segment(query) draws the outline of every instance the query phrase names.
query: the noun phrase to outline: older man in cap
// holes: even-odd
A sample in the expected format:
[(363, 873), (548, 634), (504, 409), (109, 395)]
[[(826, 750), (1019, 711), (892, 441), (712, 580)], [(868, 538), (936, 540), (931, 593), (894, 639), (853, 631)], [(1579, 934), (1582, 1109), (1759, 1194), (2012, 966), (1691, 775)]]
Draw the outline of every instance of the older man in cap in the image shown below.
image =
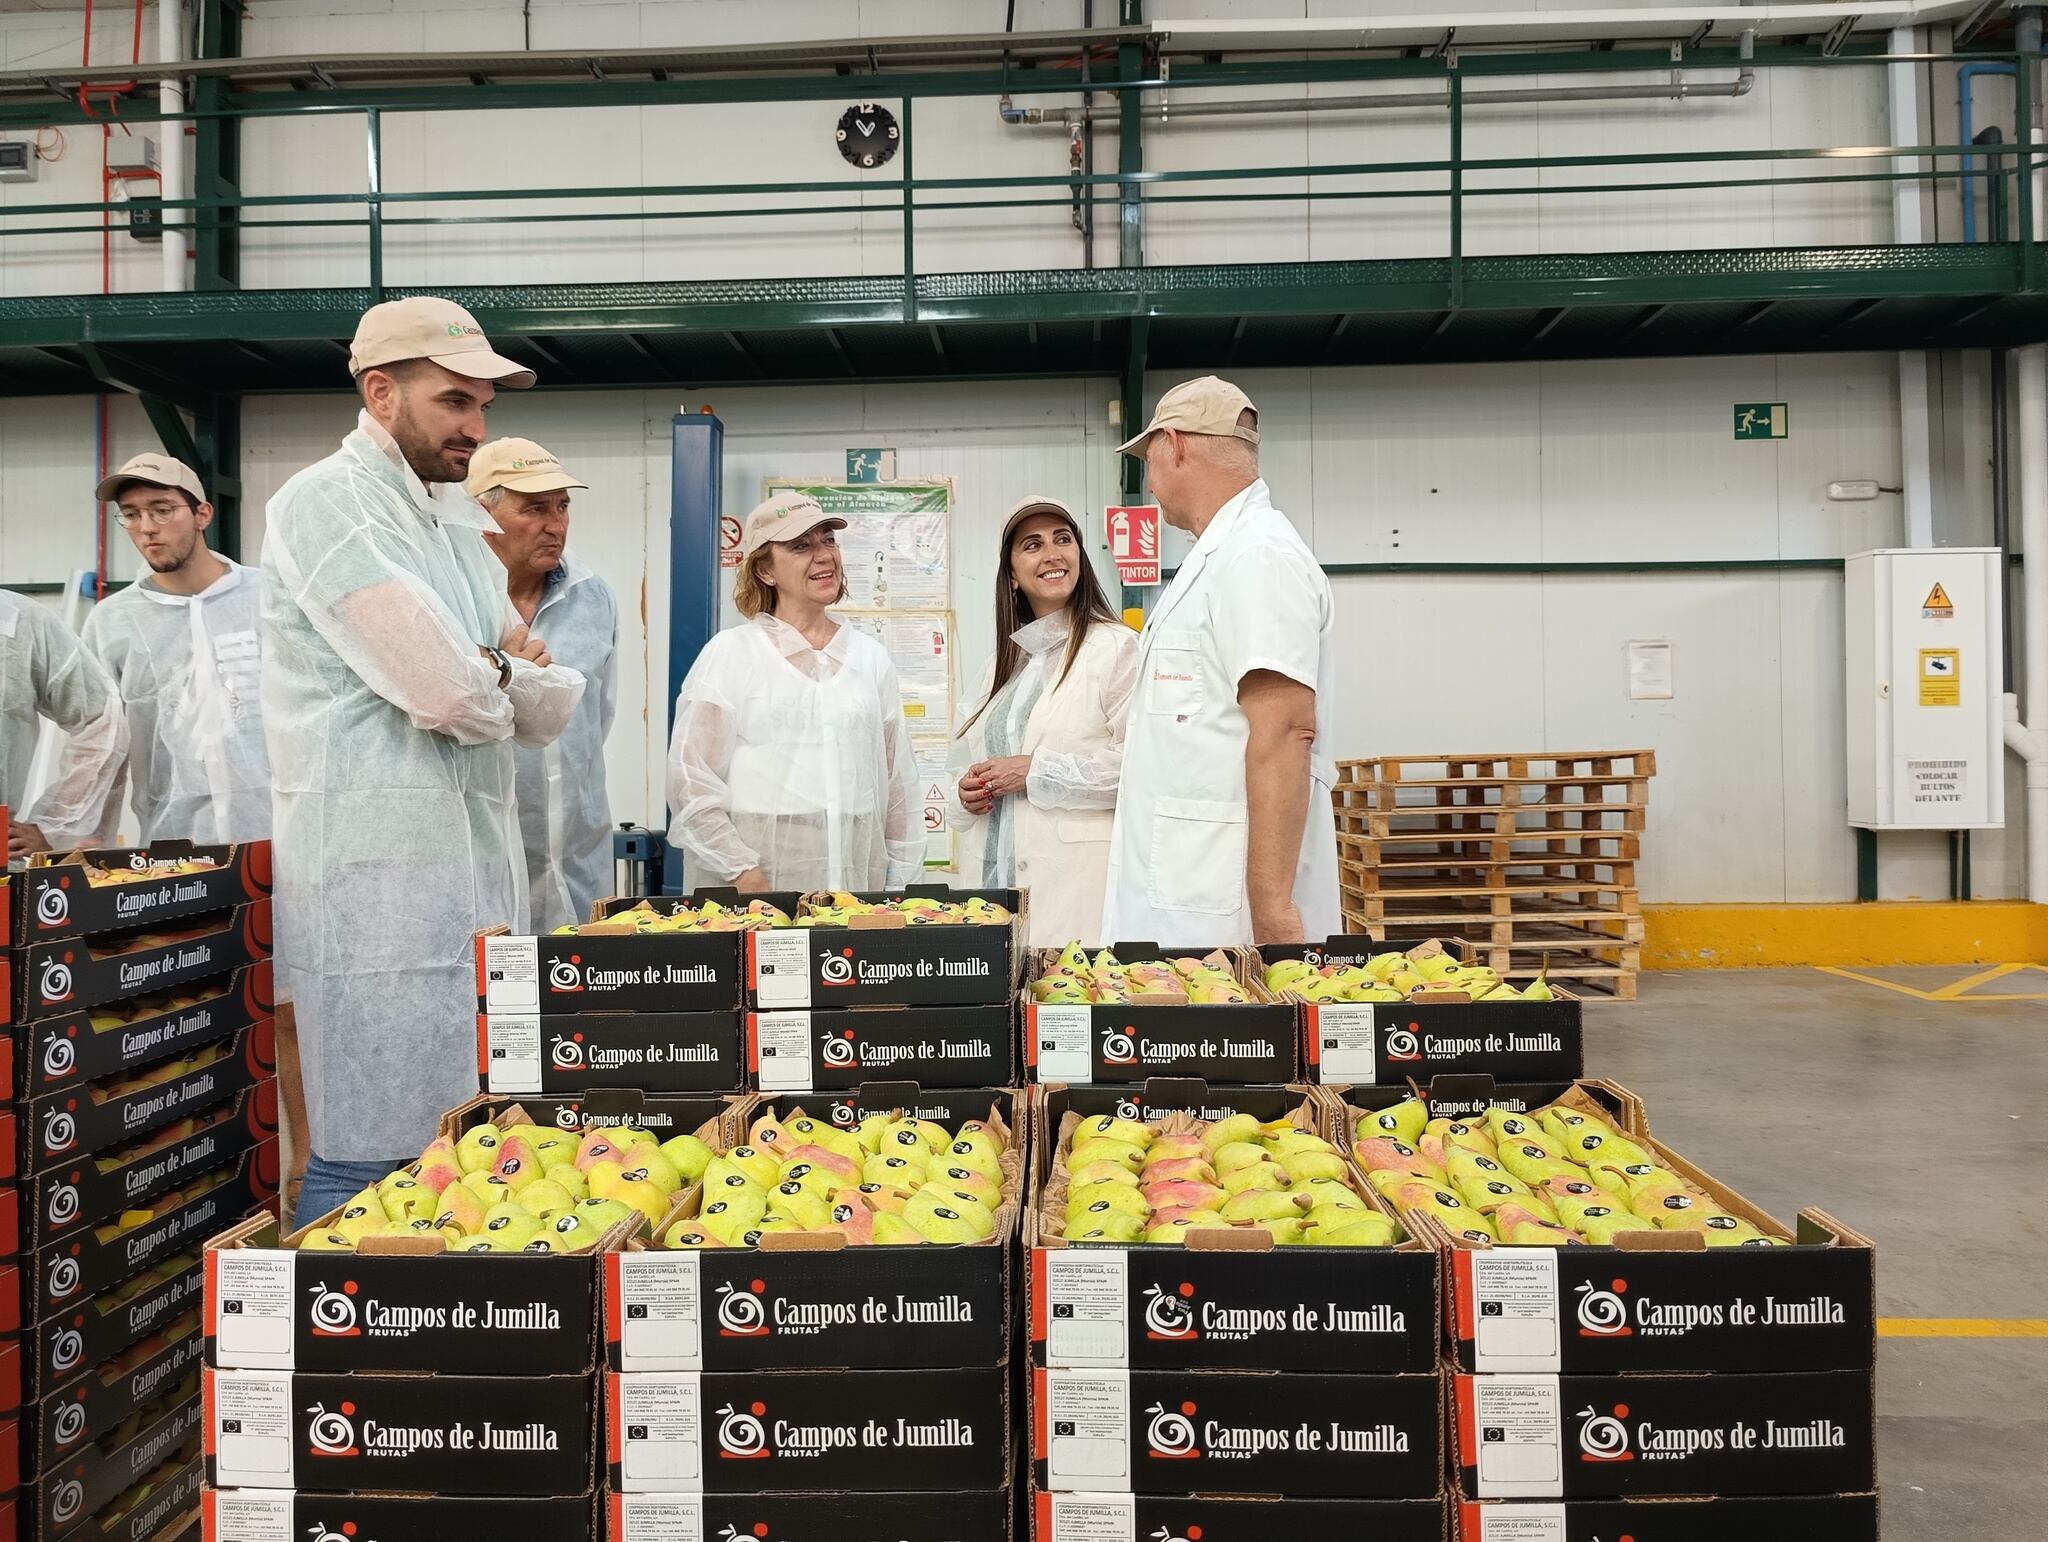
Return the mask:
[(264, 550), (263, 708), (275, 783), (274, 845), (279, 956), (299, 1017), (312, 1149), (299, 1213), (308, 1220), (329, 1211), (426, 1144), (440, 1114), (474, 1092), (474, 933), (484, 926), (527, 927), (526, 877), (516, 813), (514, 744), (544, 746), (560, 734), (585, 690), (582, 676), (554, 661), (509, 606), (503, 569), (483, 539), (497, 527), (462, 488), (497, 386), (530, 387), (533, 372), (495, 353), (469, 312), (443, 299), (419, 297), (373, 306), (360, 321), (349, 358), (363, 404), (356, 428), (333, 455), (295, 475), (270, 502)]
[(586, 692), (563, 734), (543, 748), (521, 746), (516, 752), (518, 797), (534, 929), (542, 932), (588, 918), (595, 900), (613, 891), (612, 833), (604, 749), (616, 715), (618, 611), (610, 586), (567, 551), (572, 489), (588, 490), (548, 451), (530, 439), (508, 438), (487, 443), (473, 456), (466, 484), (500, 529), (484, 538), (503, 564), (510, 601), (521, 620), (546, 637), (554, 658), (585, 676)]
[(1163, 518), (1196, 541), (1144, 627), (1112, 843), (1103, 931), (1106, 938), (1142, 938), (1170, 946), (1317, 940), (1341, 931), (1329, 747), (1334, 681), (1332, 597), (1321, 566), (1286, 518), (1274, 508), (1259, 469), (1258, 411), (1240, 389), (1215, 377), (1202, 377), (1167, 391), (1148, 426), (1119, 450), (1142, 460)]

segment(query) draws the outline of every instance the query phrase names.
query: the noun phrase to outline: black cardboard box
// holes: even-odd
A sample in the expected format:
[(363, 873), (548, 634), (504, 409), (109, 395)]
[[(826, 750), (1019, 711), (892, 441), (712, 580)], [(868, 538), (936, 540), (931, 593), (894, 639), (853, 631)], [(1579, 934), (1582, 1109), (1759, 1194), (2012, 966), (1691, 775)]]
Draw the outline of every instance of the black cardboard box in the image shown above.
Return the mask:
[(24, 1410), (24, 1451), (32, 1454), (39, 1471), (53, 1470), (145, 1407), (170, 1395), (182, 1380), (196, 1377), (201, 1361), (199, 1314), (195, 1309), (109, 1362), (93, 1366), (87, 1374)]
[(30, 1282), (29, 1321), (41, 1321), (177, 1253), (196, 1249), (205, 1239), (278, 1196), (279, 1143), (273, 1138), (222, 1166), (194, 1176), (176, 1192), (181, 1196), (175, 1203), (159, 1197), (152, 1218), (123, 1229), (116, 1220), (70, 1234), (35, 1251), (23, 1261), (24, 1278)]
[(1862, 1493), (1875, 1487), (1872, 1373), (1835, 1372), (1587, 1375), (1460, 1374), (1455, 1377), (1456, 1464), (1462, 1491), (1477, 1498), (1566, 1498), (1614, 1496)]
[(595, 1416), (589, 1376), (435, 1376), (218, 1370), (208, 1367), (202, 1377), (208, 1480), (215, 1487), (507, 1496), (579, 1494), (589, 1491)]
[(40, 1400), (63, 1388), (180, 1319), (200, 1301), (204, 1269), (197, 1257), (181, 1268), (175, 1258), (136, 1280), (146, 1282), (123, 1299), (108, 1291), (41, 1323), (33, 1337), (35, 1360), (31, 1367), (30, 1396)]
[(593, 1496), (537, 1497), (410, 1496), (366, 1493), (306, 1493), (255, 1489), (223, 1490), (208, 1487), (201, 1492), (201, 1542), (278, 1542), (282, 1539), (302, 1539), (306, 1542), (554, 1542), (589, 1542), (598, 1535)]
[(606, 1542), (836, 1542), (1008, 1542), (1013, 1533), (1009, 1493), (998, 1490), (894, 1493), (835, 1492), (806, 1494), (608, 1494)]
[(146, 1478), (151, 1488), (141, 1501), (113, 1520), (102, 1520), (104, 1512), (85, 1518), (64, 1533), (64, 1542), (160, 1542), (181, 1532), (195, 1513), (205, 1465), (196, 1452), (181, 1452)]
[(481, 1095), (444, 1115), (439, 1133), (456, 1140), (471, 1126), (496, 1119), (516, 1105), (536, 1124), (568, 1130), (615, 1125), (646, 1129), (663, 1142), (679, 1134), (694, 1133), (707, 1123), (731, 1121), (743, 1099), (741, 1095), (713, 1094), (650, 1095), (633, 1088), (592, 1088), (579, 1097)]
[[(1261, 983), (1251, 954), (1239, 949), (1224, 949), (1234, 975), (1254, 998), (1250, 1003), (1135, 1002), (1058, 1005), (1033, 1002), (1027, 988), (1020, 998), (1026, 1060), (1033, 1080), (1042, 1083), (1136, 1083), (1158, 1076), (1200, 1078), (1213, 1085), (1284, 1084), (1299, 1079), (1300, 1008), (1271, 996)], [(1111, 948), (1122, 964), (1209, 956), (1218, 948), (1163, 949), (1150, 942), (1124, 942)], [(1054, 955), (1039, 951), (1028, 973), (1034, 978)]]
[(43, 943), (20, 950), (15, 959), (18, 1017), (24, 1022), (140, 994), (170, 990), (270, 958), (272, 941), (270, 900), (261, 899), (227, 912), (182, 920), (170, 926)]
[[(523, 1017), (580, 1015), (585, 1013), (733, 1011), (739, 1006), (744, 934), (736, 931), (638, 933), (624, 926), (615, 932), (514, 936), (495, 928), (477, 937), (479, 1014)], [(619, 912), (644, 906), (673, 914), (709, 897), (729, 902), (739, 899), (736, 891), (713, 889), (688, 896), (604, 899), (593, 906), (593, 924)], [(793, 915), (801, 895), (785, 893), (760, 896)]]
[(604, 1390), (611, 1488), (623, 1492), (786, 1493), (841, 1490), (902, 1491), (918, 1484), (937, 1490), (998, 1490), (1011, 1478), (1008, 1378), (1003, 1367), (944, 1370), (889, 1370), (850, 1376), (841, 1371), (607, 1374)]
[(178, 1073), (144, 1070), (98, 1084), (75, 1086), (45, 1095), (24, 1109), (21, 1171), (28, 1175), (140, 1138), (276, 1076), (274, 1021), (266, 1018), (243, 1029), (210, 1064)]
[(1442, 1493), (1443, 1382), (1436, 1374), (1378, 1377), (1201, 1371), (1120, 1371), (1041, 1369), (1033, 1371), (1032, 1424), (1037, 1485), (1048, 1492), (1285, 1494), (1291, 1497), (1422, 1498)]
[(217, 1368), (273, 1371), (422, 1373), (557, 1376), (587, 1372), (594, 1363), (597, 1326), (596, 1254), (447, 1254), (431, 1257), (304, 1251), (281, 1245), (275, 1219), (260, 1215), (209, 1240), (204, 1251), (206, 1363)]
[(866, 891), (855, 896), (863, 901), (882, 902), (923, 895), (958, 903), (978, 896), (1011, 912), (1009, 925), (862, 925), (782, 928), (743, 933), (745, 1003), (751, 1010), (780, 1011), (885, 1006), (950, 1006), (1007, 1005), (1014, 995), (1022, 962), (1023, 897), (1020, 891), (913, 886), (900, 891)]
[(708, 1012), (613, 1012), (532, 1016), (481, 1014), (477, 1017), (479, 1086), (493, 1094), (576, 1097), (590, 1087), (631, 1087), (653, 1094), (739, 1091), (746, 1077), (739, 1013), (732, 1009)]
[[(1029, 1325), (1034, 1363), (1098, 1369), (1282, 1370), (1392, 1374), (1432, 1372), (1438, 1363), (1440, 1257), (1432, 1244), (1414, 1242), (1383, 1248), (1269, 1247), (1220, 1250), (1176, 1245), (1066, 1246), (1052, 1229), (1027, 1224)], [(1033, 1215), (1059, 1149), (1059, 1134), (1065, 1115), (1161, 1118), (1178, 1111), (1213, 1120), (1242, 1111), (1263, 1121), (1287, 1117), (1312, 1098), (1307, 1088), (1208, 1087), (1203, 1083), (1158, 1079), (1141, 1088), (1049, 1086), (1039, 1089), (1033, 1155), (1037, 1173)]]
[(226, 1102), (201, 1110), (178, 1124), (136, 1142), (47, 1169), (21, 1188), (34, 1208), (27, 1241), (36, 1248), (184, 1184), (198, 1173), (223, 1165), (278, 1135), (276, 1083), (266, 1081), (245, 1089)]
[[(269, 897), (271, 890), (271, 848), (268, 840), (234, 845), (201, 845), (171, 839), (145, 848), (109, 848), (31, 858), (24, 870), (15, 875), (14, 940), (21, 947), (64, 938), (86, 937), (230, 909)], [(95, 884), (90, 876), (93, 868), (126, 874), (147, 868), (154, 862), (170, 863), (188, 859), (211, 861), (214, 866)]]
[(43, 1473), (33, 1488), (35, 1510), (43, 1537), (54, 1539), (64, 1534), (69, 1527), (102, 1509), (169, 1459), (198, 1433), (201, 1409), (197, 1393), (167, 1409), (111, 1450), (90, 1446), (59, 1467)]
[[(188, 987), (45, 1018), (24, 1026), (17, 1083), (24, 1102), (153, 1063), (237, 1032), (254, 1023), (275, 1016), (272, 964), (267, 960)], [(125, 1011), (138, 1014), (130, 1021), (117, 1020)]]
[(748, 1084), (767, 1094), (844, 1090), (874, 1079), (909, 1076), (928, 1087), (1012, 1086), (1017, 1080), (1016, 1036), (1011, 1008), (1007, 1004), (963, 1007), (910, 1007), (746, 1012), (745, 1023)]
[(1617, 1537), (1639, 1542), (1794, 1542), (1879, 1542), (1879, 1498), (1875, 1493), (1804, 1496), (1625, 1499), (1546, 1502), (1461, 1500), (1455, 1505), (1454, 1542), (1610, 1542)]
[(1418, 1542), (1440, 1542), (1444, 1532), (1444, 1505), (1439, 1499), (1310, 1499), (1206, 1495), (1200, 1497), (1115, 1494), (1055, 1494), (1035, 1493), (1033, 1542), (1142, 1542), (1199, 1537), (1202, 1542)]

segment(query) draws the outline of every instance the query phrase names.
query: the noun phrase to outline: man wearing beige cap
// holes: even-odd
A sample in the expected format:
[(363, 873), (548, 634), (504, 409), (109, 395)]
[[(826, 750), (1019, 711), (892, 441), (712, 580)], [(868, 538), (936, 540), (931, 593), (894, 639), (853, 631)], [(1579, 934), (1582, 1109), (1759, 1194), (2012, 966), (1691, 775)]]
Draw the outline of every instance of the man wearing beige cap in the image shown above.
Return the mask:
[(1273, 507), (1258, 465), (1258, 411), (1241, 390), (1213, 376), (1179, 384), (1162, 397), (1149, 426), (1119, 449), (1146, 464), (1151, 492), (1167, 522), (1194, 535), (1195, 543), (1149, 616), (1140, 642), (1139, 679), (1127, 734), (1104, 917), (1104, 939), (1142, 938), (1170, 946), (1314, 941), (1342, 932), (1332, 805), (1333, 604), (1323, 569), (1287, 519)]
[(547, 745), (562, 731), (585, 689), (582, 676), (553, 660), (510, 607), (503, 569), (483, 539), (498, 527), (460, 485), (485, 434), (484, 412), (499, 385), (528, 387), (533, 373), (495, 353), (469, 313), (446, 300), (423, 297), (379, 304), (362, 317), (350, 354), (364, 409), (335, 454), (293, 476), (269, 503), (263, 555), (263, 705), (274, 779), (275, 911), (280, 965), (298, 1010), (311, 1129), (311, 1155), (299, 1215), (306, 1221), (328, 1212), (430, 1139), (439, 1114), (474, 1091), (474, 933), (487, 926), (527, 927), (526, 875), (517, 825), (514, 744)]
[(588, 685), (563, 734), (545, 747), (519, 746), (515, 753), (520, 821), (525, 851), (533, 928), (542, 932), (588, 918), (594, 901), (613, 891), (612, 833), (604, 749), (616, 715), (618, 614), (610, 586), (567, 551), (572, 491), (588, 487), (568, 473), (554, 455), (529, 439), (507, 438), (489, 442), (473, 455), (466, 485), (501, 529), (484, 537), (505, 568), (508, 594), (519, 618), (546, 638), (553, 657), (582, 674)]

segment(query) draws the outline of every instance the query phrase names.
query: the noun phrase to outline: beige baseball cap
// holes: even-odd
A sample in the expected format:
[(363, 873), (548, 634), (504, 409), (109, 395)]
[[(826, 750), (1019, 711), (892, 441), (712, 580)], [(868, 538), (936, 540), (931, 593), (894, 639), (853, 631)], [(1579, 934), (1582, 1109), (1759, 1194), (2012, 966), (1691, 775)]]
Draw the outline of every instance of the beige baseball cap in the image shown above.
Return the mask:
[(529, 388), (537, 381), (533, 371), (494, 352), (475, 318), (462, 306), (438, 297), (417, 296), (375, 305), (362, 315), (351, 345), (349, 363), (352, 378), (376, 366), (423, 358), (466, 378), (487, 380), (511, 389)]
[(786, 489), (756, 506), (746, 517), (742, 525), (741, 556), (750, 557), (767, 543), (792, 540), (809, 530), (822, 526), (837, 529), (846, 527), (845, 519), (828, 513), (809, 495)]
[(94, 496), (100, 503), (113, 502), (123, 484), (134, 481), (185, 491), (197, 503), (206, 501), (200, 480), (196, 473), (182, 462), (167, 455), (146, 453), (133, 457), (97, 485)]
[(1021, 499), (1008, 513), (997, 544), (999, 552), (1006, 548), (1013, 533), (1022, 521), (1036, 514), (1051, 514), (1064, 520), (1075, 532), (1078, 539), (1080, 532), (1079, 524), (1070, 508), (1058, 500), (1047, 496), (1034, 494)]
[[(1256, 445), (1259, 441), (1256, 408), (1242, 389), (1213, 375), (1201, 377), (1174, 386), (1160, 398), (1150, 423), (1137, 435), (1119, 446), (1119, 454), (1142, 455), (1145, 442), (1159, 429), (1170, 429), (1189, 434), (1235, 437)], [(1254, 415), (1251, 426), (1241, 426), (1237, 418), (1248, 409)]]
[(483, 444), (473, 455), (464, 488), (474, 498), (491, 489), (501, 487), (524, 493), (539, 493), (573, 488), (584, 489), (589, 485), (569, 475), (556, 457), (532, 440), (508, 437)]

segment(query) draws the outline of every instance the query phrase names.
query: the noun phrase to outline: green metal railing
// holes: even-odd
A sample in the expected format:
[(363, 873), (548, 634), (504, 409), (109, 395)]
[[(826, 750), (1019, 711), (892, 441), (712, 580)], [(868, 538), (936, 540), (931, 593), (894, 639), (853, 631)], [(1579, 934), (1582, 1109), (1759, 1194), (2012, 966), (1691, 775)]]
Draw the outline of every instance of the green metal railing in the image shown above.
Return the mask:
[[(1253, 84), (1279, 86), (1339, 80), (1433, 80), (1445, 86), (1448, 102), (1447, 153), (1441, 157), (1166, 171), (1126, 169), (1024, 176), (917, 177), (914, 102), (922, 96), (1064, 93), (1080, 89), (1068, 71), (1036, 70), (1019, 74), (797, 77), (778, 82), (640, 82), (230, 95), (227, 106), (178, 114), (187, 122), (339, 114), (362, 116), (366, 171), (364, 191), (165, 198), (165, 231), (174, 238), (231, 225), (242, 234), (329, 229), (362, 232), (370, 291), (383, 294), (393, 233), (445, 227), (637, 224), (897, 213), (901, 219), (905, 317), (916, 319), (917, 222), (944, 214), (1096, 206), (1119, 210), (1118, 267), (1143, 266), (1136, 230), (1146, 207), (1300, 205), (1439, 200), (1445, 205), (1451, 305), (1463, 304), (1469, 213), (1480, 200), (1954, 182), (1969, 196), (1982, 183), (2013, 209), (2021, 290), (2035, 290), (2039, 272), (2034, 213), (2031, 69), (2017, 70), (2016, 136), (2005, 144), (1848, 145), (1567, 156), (1476, 157), (1465, 154), (1466, 79), (1624, 71), (1819, 69), (2027, 61), (2039, 56), (2010, 53), (1895, 54), (1783, 47), (1744, 57), (1726, 49), (1694, 51), (1682, 59), (1626, 53), (1475, 55), (1453, 61), (1372, 59), (1207, 66), (1160, 74), (1097, 73), (1087, 88), (1113, 97)], [(859, 94), (901, 101), (902, 147), (893, 182), (854, 178), (397, 192), (386, 185), (382, 146), (387, 115), (478, 107), (580, 108), (751, 98), (732, 94), (749, 85), (814, 100)], [(0, 206), (0, 253), (7, 243), (102, 233), (126, 208), (118, 199)], [(691, 200), (691, 208), (604, 210), (573, 205), (618, 198)], [(1557, 172), (1640, 169), (1632, 180), (1544, 181)], [(1304, 179), (1373, 185), (1274, 190), (1260, 184)], [(449, 206), (486, 201), (520, 206), (487, 213), (436, 212)], [(121, 111), (125, 125), (162, 120), (152, 104)], [(1725, 169), (1710, 179), (1669, 174), (1693, 166)], [(24, 110), (0, 107), (0, 128)], [(1816, 167), (1776, 176), (1776, 167)], [(1484, 179), (1529, 173), (1505, 184)], [(893, 203), (870, 201), (891, 190)]]

